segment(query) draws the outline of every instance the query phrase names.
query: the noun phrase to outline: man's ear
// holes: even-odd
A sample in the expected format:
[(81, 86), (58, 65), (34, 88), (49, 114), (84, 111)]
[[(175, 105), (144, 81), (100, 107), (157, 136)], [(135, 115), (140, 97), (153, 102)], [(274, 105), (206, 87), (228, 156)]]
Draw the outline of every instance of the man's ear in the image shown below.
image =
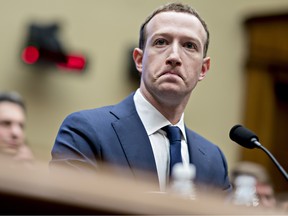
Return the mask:
[(210, 57), (205, 57), (203, 60), (203, 62), (201, 72), (199, 76), (198, 81), (199, 81), (203, 80), (206, 75), (208, 72), (210, 68)]
[(135, 48), (133, 52), (133, 58), (136, 68), (139, 72), (141, 75), (142, 71), (142, 65), (143, 51), (139, 48)]

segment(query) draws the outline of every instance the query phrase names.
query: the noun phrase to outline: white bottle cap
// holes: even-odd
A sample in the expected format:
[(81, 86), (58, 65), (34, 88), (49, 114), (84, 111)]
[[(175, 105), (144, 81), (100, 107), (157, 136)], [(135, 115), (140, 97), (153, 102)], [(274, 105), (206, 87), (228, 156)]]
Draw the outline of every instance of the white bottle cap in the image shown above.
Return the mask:
[(174, 165), (172, 171), (172, 177), (175, 179), (191, 179), (191, 180), (195, 178), (196, 174), (196, 169), (194, 165), (193, 164), (185, 165), (182, 163), (178, 163)]
[(235, 185), (255, 185), (256, 183), (256, 178), (250, 175), (239, 175), (241, 176), (237, 176), (235, 180)]

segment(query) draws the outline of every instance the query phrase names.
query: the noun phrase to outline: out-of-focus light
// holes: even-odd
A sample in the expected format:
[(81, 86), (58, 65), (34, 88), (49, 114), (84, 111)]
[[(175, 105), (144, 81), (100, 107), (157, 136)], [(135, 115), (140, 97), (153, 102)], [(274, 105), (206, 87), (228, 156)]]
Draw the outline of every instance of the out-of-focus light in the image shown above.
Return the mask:
[(39, 53), (39, 49), (38, 51), (37, 47), (33, 46), (29, 46), (25, 48), (24, 49), (22, 53), (22, 59), (25, 63), (29, 64), (33, 64), (37, 62), (39, 58), (40, 54)]
[(75, 70), (79, 70), (79, 71), (84, 69), (86, 65), (86, 58), (84, 56), (78, 55), (67, 55), (66, 58), (67, 58), (67, 62), (65, 63), (57, 63), (58, 67), (65, 69)]

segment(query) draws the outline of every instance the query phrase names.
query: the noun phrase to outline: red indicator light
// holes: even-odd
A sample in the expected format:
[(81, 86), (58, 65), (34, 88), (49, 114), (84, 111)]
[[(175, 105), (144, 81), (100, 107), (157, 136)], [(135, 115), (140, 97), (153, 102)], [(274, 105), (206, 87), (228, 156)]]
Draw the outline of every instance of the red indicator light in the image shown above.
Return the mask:
[(25, 63), (29, 64), (32, 64), (36, 63), (39, 58), (39, 51), (36, 47), (32, 46), (29, 46), (25, 48), (22, 53), (22, 59)]
[(78, 70), (83, 70), (85, 68), (86, 64), (86, 60), (84, 56), (76, 55), (67, 55), (66, 58), (67, 58), (67, 62), (65, 63), (58, 63), (57, 65), (61, 68), (65, 69)]

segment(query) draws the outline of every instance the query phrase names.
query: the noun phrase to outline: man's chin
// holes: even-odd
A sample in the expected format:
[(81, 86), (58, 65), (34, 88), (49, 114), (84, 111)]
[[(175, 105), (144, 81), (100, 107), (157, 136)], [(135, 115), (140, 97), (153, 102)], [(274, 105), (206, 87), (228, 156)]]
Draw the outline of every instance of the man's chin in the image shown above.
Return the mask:
[(162, 92), (162, 94), (168, 96), (168, 97), (170, 96), (174, 96), (178, 97), (182, 95), (183, 95), (182, 89), (180, 88), (178, 87), (180, 86), (174, 85), (162, 85), (160, 89), (160, 92)]
[(9, 155), (13, 156), (16, 155), (17, 151), (18, 153), (18, 148), (5, 147), (1, 146), (0, 147), (0, 151), (2, 154)]

